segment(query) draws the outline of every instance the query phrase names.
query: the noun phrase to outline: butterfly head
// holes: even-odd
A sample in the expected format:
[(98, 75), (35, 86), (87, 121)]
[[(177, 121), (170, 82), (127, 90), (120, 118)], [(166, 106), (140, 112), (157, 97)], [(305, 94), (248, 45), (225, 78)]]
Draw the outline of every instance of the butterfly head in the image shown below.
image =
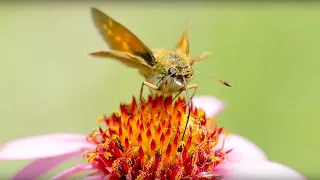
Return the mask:
[(183, 83), (185, 79), (188, 83), (192, 78), (193, 74), (193, 70), (191, 66), (170, 66), (168, 69), (168, 73), (167, 71), (169, 78), (169, 82), (170, 80), (172, 81), (178, 85), (181, 86), (183, 86)]
[[(189, 62), (189, 56), (184, 53), (180, 51), (176, 50), (157, 49), (153, 51), (156, 59), (157, 63), (154, 68), (155, 70), (151, 73), (152, 75), (157, 77), (158, 82), (154, 83), (161, 86), (164, 85), (167, 90), (172, 92), (176, 92), (181, 90), (182, 87), (184, 87), (184, 81), (188, 82), (192, 79), (193, 75), (193, 71), (192, 67)], [(157, 71), (161, 73), (157, 73), (154, 71)]]

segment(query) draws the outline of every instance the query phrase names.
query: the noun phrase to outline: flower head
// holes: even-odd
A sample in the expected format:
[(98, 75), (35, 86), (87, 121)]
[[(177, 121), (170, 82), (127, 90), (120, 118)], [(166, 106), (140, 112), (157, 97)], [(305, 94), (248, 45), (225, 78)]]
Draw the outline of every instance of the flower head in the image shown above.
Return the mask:
[(153, 98), (149, 97), (148, 102), (137, 105), (135, 98), (130, 104), (120, 105), (120, 112), (114, 112), (110, 115), (99, 118), (100, 127), (87, 136), (67, 133), (58, 133), (19, 139), (6, 143), (0, 147), (0, 160), (25, 160), (30, 159), (35, 160), (16, 173), (11, 179), (17, 180), (24, 179), (37, 179), (61, 163), (71, 158), (83, 155), (87, 158), (87, 163), (75, 166), (60, 173), (51, 179), (58, 180), (67, 179), (78, 173), (90, 171), (95, 171), (83, 179), (88, 180), (117, 179), (206, 179), (278, 179), (297, 179), (302, 180), (306, 179), (296, 171), (278, 163), (269, 161), (263, 151), (250, 141), (238, 135), (222, 133), (223, 128), (219, 126), (210, 118), (222, 110), (223, 104), (214, 97), (195, 97), (193, 101), (195, 108), (192, 107), (186, 133), (182, 140), (183, 132), (187, 119), (186, 100), (179, 99), (173, 103), (171, 97), (164, 99), (160, 97)]
[(185, 135), (183, 132), (187, 123), (188, 113), (185, 100), (179, 99), (173, 103), (171, 96), (165, 98), (158, 96), (154, 98), (150, 97), (146, 103), (137, 104), (134, 97), (131, 104), (122, 104), (120, 107), (120, 112), (114, 112), (109, 116), (104, 116), (97, 121), (103, 124), (106, 128), (101, 127), (93, 131), (91, 135), (88, 137), (88, 141), (98, 145), (95, 150), (87, 152), (87, 156), (90, 163), (94, 163), (101, 173), (108, 178), (124, 178), (129, 177), (133, 179), (152, 179), (156, 178), (175, 179), (198, 179), (206, 172), (205, 176), (215, 178), (215, 174), (210, 172), (225, 159), (226, 153), (214, 149), (219, 140), (219, 136), (224, 129), (215, 125), (214, 129), (207, 129), (206, 124), (210, 121), (214, 121), (205, 116), (205, 112), (196, 108), (191, 108), (189, 120)]

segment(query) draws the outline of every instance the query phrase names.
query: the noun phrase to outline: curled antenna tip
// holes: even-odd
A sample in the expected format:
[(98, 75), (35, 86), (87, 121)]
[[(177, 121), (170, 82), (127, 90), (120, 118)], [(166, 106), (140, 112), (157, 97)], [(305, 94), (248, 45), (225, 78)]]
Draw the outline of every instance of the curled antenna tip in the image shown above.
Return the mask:
[(224, 80), (223, 84), (229, 87), (232, 87), (232, 84), (225, 81)]

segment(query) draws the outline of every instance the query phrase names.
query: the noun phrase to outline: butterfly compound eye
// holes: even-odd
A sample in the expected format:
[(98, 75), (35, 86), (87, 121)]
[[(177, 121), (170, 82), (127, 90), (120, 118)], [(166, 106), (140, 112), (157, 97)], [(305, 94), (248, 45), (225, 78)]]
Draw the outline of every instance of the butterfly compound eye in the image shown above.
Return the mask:
[(168, 70), (168, 75), (171, 75), (176, 73), (176, 68), (172, 67), (171, 66)]

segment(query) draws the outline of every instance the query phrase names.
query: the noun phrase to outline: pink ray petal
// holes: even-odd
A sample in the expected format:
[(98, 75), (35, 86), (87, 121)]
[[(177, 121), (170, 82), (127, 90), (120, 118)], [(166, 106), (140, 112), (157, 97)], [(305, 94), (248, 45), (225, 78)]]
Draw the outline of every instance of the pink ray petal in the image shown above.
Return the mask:
[(32, 137), (24, 138), (12, 141), (0, 147), (0, 160), (15, 160), (34, 159), (45, 158), (67, 154), (80, 151), (80, 150), (91, 149), (95, 147), (94, 145), (86, 141), (85, 136), (81, 135), (74, 134), (53, 134), (49, 135), (37, 136)]
[(221, 112), (224, 107), (224, 106), (223, 102), (214, 97), (208, 96), (196, 96), (198, 97), (194, 97), (193, 100), (192, 100), (195, 106), (196, 107), (205, 111), (207, 117), (210, 118), (214, 117), (215, 116), (220, 112)]
[(49, 134), (37, 136), (33, 136), (33, 138), (42, 139), (44, 139), (49, 140), (49, 139), (53, 140), (57, 140), (70, 141), (83, 140), (84, 136), (85, 137), (83, 134), (67, 133), (55, 133), (53, 134)]
[(104, 177), (101, 175), (95, 175), (93, 176), (88, 176), (82, 179), (83, 180), (104, 180)]
[(60, 156), (53, 157), (42, 159), (38, 159), (32, 162), (26, 166), (18, 172), (12, 177), (12, 180), (24, 180), (26, 179), (31, 180), (36, 179), (55, 167), (64, 161), (68, 159), (76, 156), (81, 154), (82, 152), (80, 151), (76, 153), (73, 153), (67, 154)]
[(301, 180), (305, 180), (306, 178), (304, 177), (298, 172), (284, 165), (278, 163), (267, 161), (254, 161), (256, 162), (244, 163), (232, 163), (226, 164), (223, 166), (218, 166), (214, 171), (215, 173), (220, 175), (223, 176), (223, 180), (248, 180), (246, 179), (265, 180), (270, 179), (275, 180), (280, 179)]
[(221, 148), (223, 144), (223, 140), (226, 136), (226, 139), (223, 147), (223, 151), (226, 151), (230, 149), (233, 149), (227, 156), (230, 161), (231, 162), (236, 163), (234, 162), (252, 161), (256, 161), (267, 160), (267, 157), (265, 153), (256, 145), (247, 139), (239, 135), (235, 134), (231, 134), (227, 136), (223, 134), (219, 136), (219, 142), (217, 145), (214, 149), (216, 150)]
[(82, 165), (75, 166), (61, 173), (60, 173), (51, 179), (54, 180), (63, 180), (68, 178), (78, 173), (80, 173), (86, 171), (92, 170), (95, 168), (91, 165), (93, 164), (80, 164)]

